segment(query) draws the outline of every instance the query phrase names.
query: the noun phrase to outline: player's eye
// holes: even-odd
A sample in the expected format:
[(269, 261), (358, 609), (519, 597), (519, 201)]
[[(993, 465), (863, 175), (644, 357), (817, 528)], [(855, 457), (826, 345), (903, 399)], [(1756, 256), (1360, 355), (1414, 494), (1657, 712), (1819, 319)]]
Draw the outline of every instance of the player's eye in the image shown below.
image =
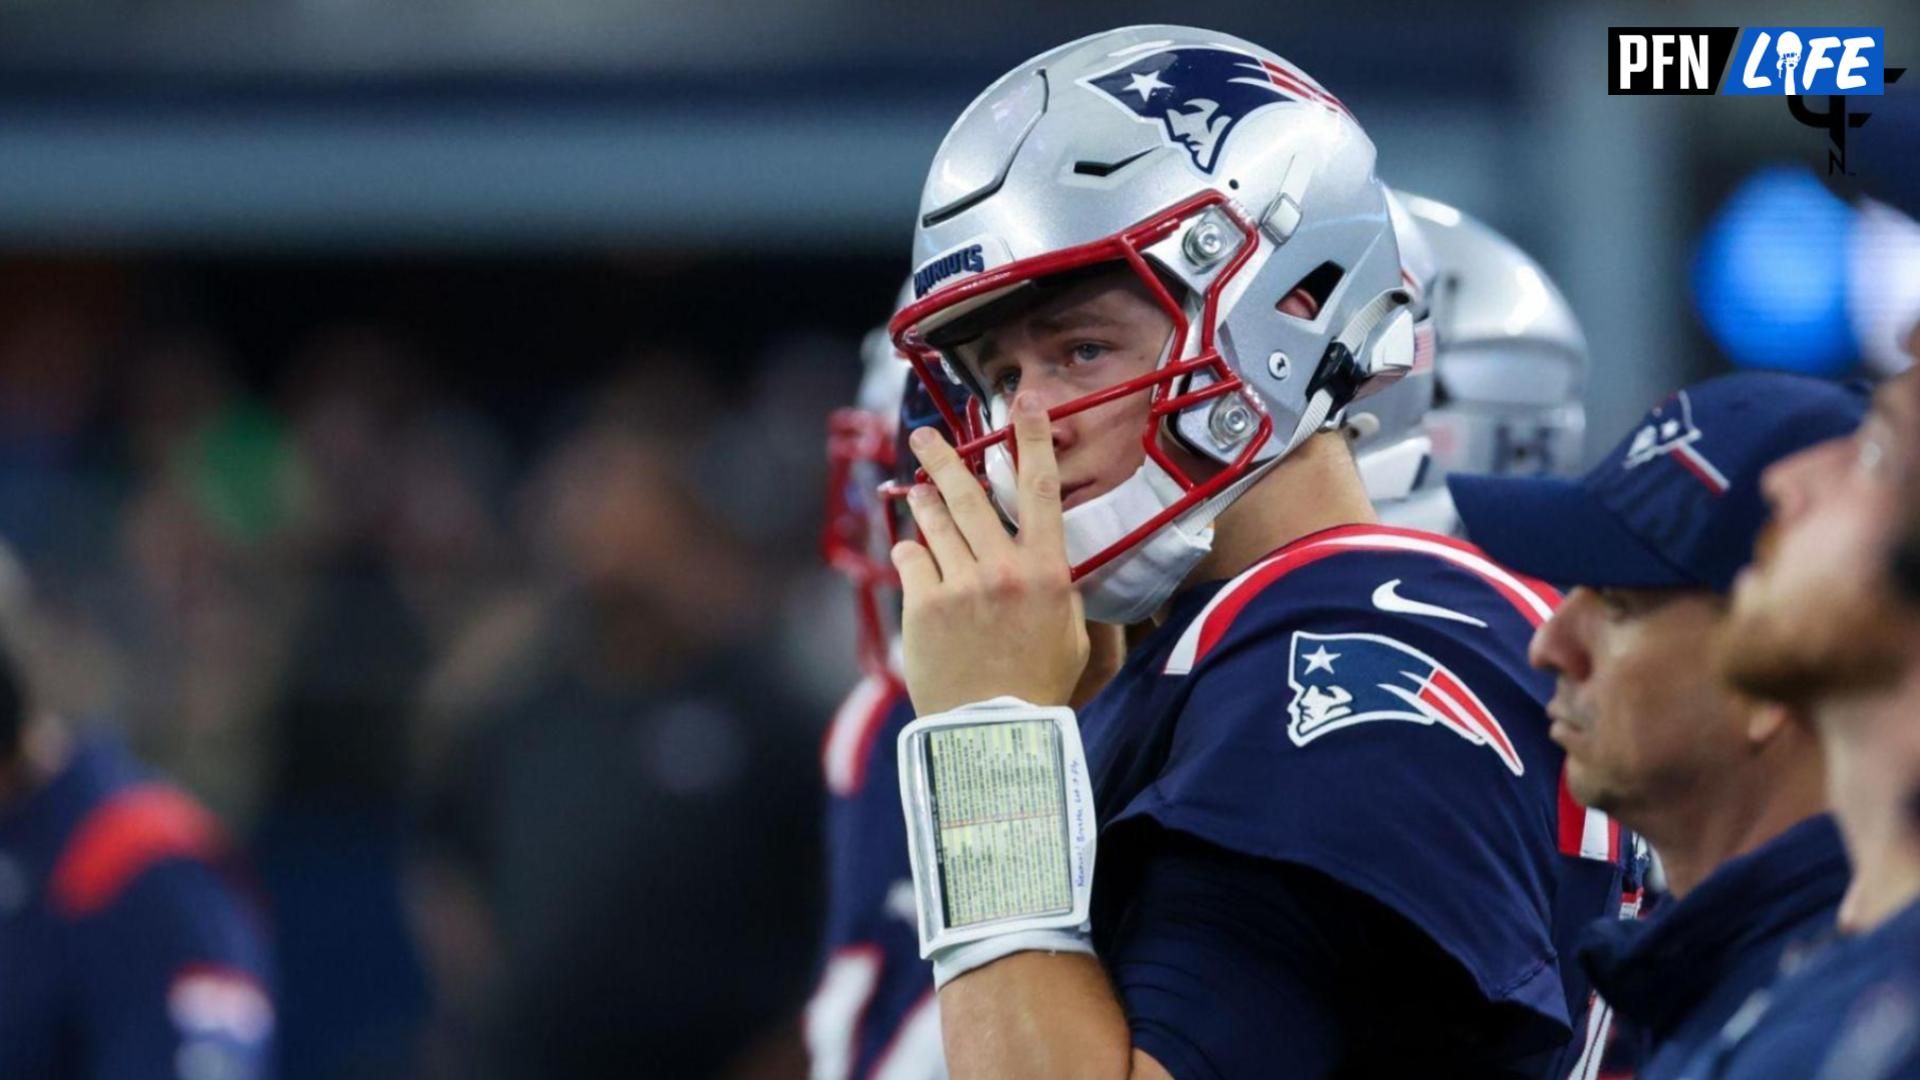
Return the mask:
[(1090, 363), (1096, 361), (1110, 351), (1106, 346), (1090, 342), (1083, 342), (1073, 346), (1069, 353), (1075, 363)]
[(1597, 596), (1609, 618), (1622, 619), (1630, 617), (1638, 608), (1634, 597), (1615, 589), (1604, 588), (1596, 590)]
[(1020, 379), (1020, 373), (1018, 367), (1005, 367), (1000, 372), (989, 374), (988, 387), (993, 397), (1010, 398), (1017, 390)]

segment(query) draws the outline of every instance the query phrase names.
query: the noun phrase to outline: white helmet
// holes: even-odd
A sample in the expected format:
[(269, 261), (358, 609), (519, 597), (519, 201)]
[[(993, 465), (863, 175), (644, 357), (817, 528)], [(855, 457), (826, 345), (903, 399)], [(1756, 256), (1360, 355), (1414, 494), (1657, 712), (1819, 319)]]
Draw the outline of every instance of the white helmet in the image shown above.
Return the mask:
[[(1182, 27), (1146, 26), (1100, 33), (1034, 57), (994, 83), (960, 116), (935, 157), (924, 189), (915, 234), (915, 300), (890, 326), (923, 380), (950, 379), (972, 394), (966, 414), (949, 416), (970, 462), (988, 476), (1004, 515), (1015, 514), (1005, 407), (960, 363), (940, 351), (942, 328), (1045, 277), (1103, 263), (1129, 266), (1175, 323), (1157, 371), (1056, 407), (1055, 419), (1131, 393), (1151, 394), (1150, 421), (1141, 434), (1145, 460), (1129, 480), (1066, 514), (1067, 549), (1092, 619), (1132, 622), (1155, 610), (1210, 548), (1212, 519), (1257, 477), (1361, 394), (1397, 377), (1413, 363), (1413, 319), (1373, 145), (1343, 105), (1298, 69), (1267, 50), (1227, 35)], [(1223, 468), (1204, 480), (1186, 476), (1159, 444), (1163, 436)], [(1277, 303), (1300, 287), (1320, 304), (1311, 320), (1280, 313)]]

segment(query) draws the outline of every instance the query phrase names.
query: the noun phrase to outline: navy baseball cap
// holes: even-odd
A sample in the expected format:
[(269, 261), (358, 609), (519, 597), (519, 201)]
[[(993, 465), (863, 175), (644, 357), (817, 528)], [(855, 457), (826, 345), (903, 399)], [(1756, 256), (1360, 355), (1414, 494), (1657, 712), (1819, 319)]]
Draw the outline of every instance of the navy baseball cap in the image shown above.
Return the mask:
[(1563, 586), (1730, 589), (1737, 572), (1751, 560), (1754, 544), (1770, 514), (1759, 487), (1765, 468), (1807, 447), (1853, 432), (1863, 420), (1869, 403), (1867, 387), (1779, 373), (1747, 372), (1714, 378), (1677, 392), (1657, 406), (1599, 465), (1578, 480), (1550, 477), (1451, 476), (1447, 482), (1471, 540), (1502, 564), (1531, 576)]

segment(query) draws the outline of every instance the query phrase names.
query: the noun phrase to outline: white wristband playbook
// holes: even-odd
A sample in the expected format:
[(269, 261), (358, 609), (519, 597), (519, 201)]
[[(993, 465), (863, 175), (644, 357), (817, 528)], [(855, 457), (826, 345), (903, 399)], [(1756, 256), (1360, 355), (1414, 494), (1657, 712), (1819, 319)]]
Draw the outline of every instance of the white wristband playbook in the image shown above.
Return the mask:
[(921, 957), (935, 960), (937, 983), (1010, 953), (1032, 949), (1092, 952), (1085, 933), (1091, 896), (1097, 829), (1089, 771), (1073, 711), (1063, 707), (1039, 707), (1010, 696), (914, 720), (898, 739), (899, 773), (916, 900)]

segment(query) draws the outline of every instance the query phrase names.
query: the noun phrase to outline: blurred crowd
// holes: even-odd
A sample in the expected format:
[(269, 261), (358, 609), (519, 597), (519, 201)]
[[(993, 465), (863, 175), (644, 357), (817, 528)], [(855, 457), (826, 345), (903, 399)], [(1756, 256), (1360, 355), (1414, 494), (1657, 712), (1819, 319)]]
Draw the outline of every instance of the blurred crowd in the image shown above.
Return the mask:
[(323, 324), (279, 356), (244, 355), (219, 322), (149, 315), (151, 281), (97, 266), (23, 264), (0, 272), (0, 529), (37, 600), (28, 664), (38, 699), (80, 733), (111, 732), (200, 797), (235, 835), (254, 869), (277, 956), (284, 1076), (525, 1075), (629, 1075), (640, 1048), (661, 1075), (701, 1075), (790, 1058), (819, 916), (818, 732), (852, 668), (843, 597), (817, 564), (818, 417), (851, 392), (854, 350), (836, 342), (776, 345), (747, 382), (723, 383), (712, 357), (657, 351), (583, 361), (508, 403), (472, 401), (457, 357), (377, 322)]

